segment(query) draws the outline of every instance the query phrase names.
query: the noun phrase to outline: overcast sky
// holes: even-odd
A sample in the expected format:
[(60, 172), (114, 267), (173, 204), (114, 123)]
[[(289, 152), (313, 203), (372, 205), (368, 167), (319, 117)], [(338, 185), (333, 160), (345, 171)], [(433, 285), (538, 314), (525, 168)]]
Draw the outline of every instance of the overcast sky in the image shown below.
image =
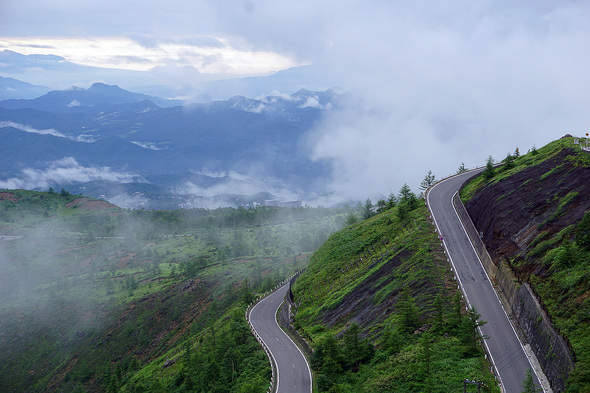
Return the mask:
[(438, 178), (455, 172), (462, 161), (468, 166), (483, 164), (489, 154), (499, 161), (518, 146), (524, 153), (535, 144), (538, 148), (568, 132), (580, 136), (590, 130), (590, 1), (531, 0), (516, 1), (500, 0), (399, 1), (389, 0), (340, 1), (228, 0), (194, 1), (173, 0), (1, 0), (0, 5), (0, 47), (27, 53), (53, 53), (83, 64), (145, 70), (155, 66), (162, 77), (187, 68), (202, 76), (264, 75), (293, 66), (309, 64), (328, 81), (355, 92), (360, 99), (344, 112), (334, 113), (309, 137), (315, 159), (331, 159), (335, 169), (334, 193), (359, 197), (398, 190), (405, 180), (415, 188), (430, 168)]

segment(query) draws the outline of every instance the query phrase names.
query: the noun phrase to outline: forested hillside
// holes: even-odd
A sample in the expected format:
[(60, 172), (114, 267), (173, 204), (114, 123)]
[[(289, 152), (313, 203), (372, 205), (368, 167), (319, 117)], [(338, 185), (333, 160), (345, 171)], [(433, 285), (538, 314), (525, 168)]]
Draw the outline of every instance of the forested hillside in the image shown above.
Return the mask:
[(405, 186), (397, 197), (391, 197), (387, 204), (380, 203), (382, 212), (336, 232), (313, 254), (308, 268), (295, 283), (294, 290), (295, 302), (300, 304), (294, 317), (295, 325), (315, 350), (311, 360), (318, 391), (343, 392), (441, 392), (462, 391), (464, 378), (484, 382), (483, 391), (498, 391), (482, 351), (481, 338), (475, 329), (486, 321), (480, 321), (477, 310), (465, 311), (465, 306), (424, 204)]
[(496, 264), (504, 263), (510, 267), (520, 283), (529, 283), (551, 319), (554, 327), (571, 343), (575, 361), (575, 367), (567, 382), (567, 392), (590, 392), (590, 171), (590, 153), (582, 151), (572, 137), (565, 137), (539, 149), (532, 149), (527, 155), (509, 154), (499, 167), (491, 167), (464, 188), (462, 197), (471, 216)]
[(258, 292), (264, 292), (307, 264), (310, 253), (343, 224), (346, 211), (317, 208), (200, 209), (165, 211), (122, 210), (106, 202), (71, 194), (65, 190), (49, 193), (18, 190), (5, 190), (0, 193), (0, 383), (3, 391), (20, 392), (60, 391), (77, 392), (241, 391), (264, 392), (270, 379), (270, 368), (266, 356), (248, 329), (244, 316), (246, 306)]

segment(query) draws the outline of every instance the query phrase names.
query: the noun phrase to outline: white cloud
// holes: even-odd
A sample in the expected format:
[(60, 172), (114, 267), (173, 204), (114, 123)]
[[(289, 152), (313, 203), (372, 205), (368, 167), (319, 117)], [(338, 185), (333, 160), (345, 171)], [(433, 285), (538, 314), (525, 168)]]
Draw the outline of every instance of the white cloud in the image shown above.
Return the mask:
[(316, 96), (311, 96), (313, 97), (307, 97), (306, 100), (307, 101), (303, 104), (299, 106), (302, 108), (311, 107), (313, 108), (320, 109), (323, 107), (320, 105), (319, 98)]
[(140, 209), (148, 205), (149, 200), (143, 196), (138, 194), (130, 195), (126, 193), (122, 193), (105, 199), (108, 200), (107, 201), (119, 207), (127, 209)]
[(193, 67), (198, 73), (221, 75), (264, 75), (298, 65), (298, 63), (287, 56), (274, 52), (236, 46), (229, 38), (205, 37), (215, 41), (219, 45), (211, 45), (208, 41), (179, 39), (169, 40), (155, 40), (149, 45), (130, 38), (113, 36), (113, 37), (76, 38), (72, 37), (22, 37), (0, 38), (0, 49), (6, 49), (24, 54), (46, 54), (59, 55), (71, 62), (82, 65), (140, 71), (149, 71), (159, 67), (171, 68)]
[(159, 150), (163, 150), (162, 148), (156, 147), (158, 146), (154, 144), (149, 142), (131, 141), (130, 142), (136, 145), (146, 149), (158, 151)]
[(418, 2), (384, 2), (357, 9), (357, 15), (351, 18), (352, 2), (346, 2), (334, 10), (333, 23), (323, 29), (330, 44), (317, 60), (361, 98), (332, 113), (315, 130), (312, 141), (314, 159), (330, 160), (333, 168), (333, 179), (330, 187), (333, 195), (361, 198), (398, 191), (406, 180), (415, 191), (429, 168), (440, 178), (453, 173), (463, 161), (469, 166), (483, 164), (490, 153), (498, 161), (518, 147), (525, 152), (534, 144), (539, 147), (568, 133), (580, 135), (587, 126), (587, 108), (590, 104), (590, 80), (587, 76), (590, 55), (581, 49), (590, 41), (590, 25), (581, 21), (590, 19), (589, 3), (552, 2), (496, 3), (456, 1), (450, 3), (425, 5)]
[[(267, 192), (282, 200), (294, 200), (299, 198), (296, 193), (282, 186), (278, 180), (269, 178), (262, 179), (258, 176), (241, 173), (233, 171), (222, 172), (202, 171), (201, 174), (215, 178), (219, 180), (216, 184), (208, 187), (200, 186), (188, 181), (174, 191), (180, 194), (195, 195), (192, 205), (197, 207), (212, 208), (219, 207), (223, 202), (221, 196), (226, 195), (254, 195), (261, 192)], [(227, 201), (228, 206), (233, 204)]]
[(52, 135), (58, 137), (70, 139), (64, 134), (54, 129), (36, 129), (33, 127), (10, 121), (0, 121), (0, 128), (10, 127), (26, 132), (44, 135)]
[(91, 135), (83, 134), (76, 136), (72, 136), (66, 135), (54, 129), (37, 129), (33, 127), (26, 125), (9, 121), (0, 121), (0, 128), (9, 127), (15, 128), (21, 131), (43, 135), (51, 135), (57, 137), (64, 138), (79, 142), (90, 143), (96, 141), (96, 137)]
[(4, 180), (0, 180), (0, 188), (13, 189), (46, 189), (51, 186), (57, 184), (63, 185), (78, 182), (85, 182), (97, 180), (105, 180), (124, 183), (144, 180), (139, 176), (134, 174), (117, 172), (108, 167), (87, 167), (80, 165), (73, 157), (67, 157), (50, 163), (46, 169), (35, 169), (31, 168), (23, 169), (20, 176), (9, 178)]
[[(28, 2), (13, 2), (0, 12), (0, 26), (5, 37), (57, 35), (79, 37), (137, 37), (123, 42), (134, 42), (138, 50), (124, 43), (125, 50), (105, 55), (102, 61), (143, 59), (142, 67), (163, 63), (153, 72), (164, 80), (198, 80), (204, 71), (226, 74), (260, 69), (260, 63), (275, 64), (267, 72), (292, 64), (310, 64), (327, 82), (351, 90), (361, 98), (362, 104), (352, 103), (340, 111), (334, 112), (314, 130), (312, 137), (314, 158), (331, 160), (334, 170), (331, 190), (344, 198), (352, 195), (364, 199), (369, 195), (399, 190), (405, 180), (415, 189), (429, 168), (439, 177), (452, 173), (463, 161), (469, 166), (481, 164), (490, 153), (498, 160), (517, 147), (525, 151), (533, 145), (540, 146), (567, 133), (576, 134), (586, 133), (590, 100), (590, 54), (586, 49), (590, 40), (590, 2), (557, 0), (490, 1), (486, 0), (414, 1), (343, 0), (338, 2), (319, 0), (262, 0), (239, 2), (231, 0), (171, 1), (166, 8), (151, 0), (81, 2), (32, 0)], [(37, 44), (36, 50), (67, 45), (59, 42), (31, 42), (25, 44)], [(34, 3), (38, 12), (28, 13), (30, 3)], [(154, 57), (145, 55), (147, 48), (158, 55)], [(77, 48), (75, 52), (86, 53), (88, 48)], [(289, 60), (281, 64), (274, 56)], [(81, 40), (87, 47), (91, 40)]]

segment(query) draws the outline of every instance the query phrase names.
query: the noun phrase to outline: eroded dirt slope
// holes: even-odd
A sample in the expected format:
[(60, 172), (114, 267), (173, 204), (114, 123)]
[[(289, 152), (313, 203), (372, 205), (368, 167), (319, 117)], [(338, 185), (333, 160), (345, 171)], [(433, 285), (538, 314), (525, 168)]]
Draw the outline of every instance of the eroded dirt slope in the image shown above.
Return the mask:
[(549, 238), (568, 226), (577, 223), (590, 208), (590, 169), (575, 164), (575, 160), (569, 159), (577, 154), (574, 150), (569, 148), (563, 150), (555, 156), (536, 166), (524, 170), (514, 175), (478, 190), (474, 197), (466, 203), (466, 207), (475, 225), (483, 235), (483, 239), (493, 259), (522, 257), (530, 250), (532, 241), (543, 233), (543, 238)]

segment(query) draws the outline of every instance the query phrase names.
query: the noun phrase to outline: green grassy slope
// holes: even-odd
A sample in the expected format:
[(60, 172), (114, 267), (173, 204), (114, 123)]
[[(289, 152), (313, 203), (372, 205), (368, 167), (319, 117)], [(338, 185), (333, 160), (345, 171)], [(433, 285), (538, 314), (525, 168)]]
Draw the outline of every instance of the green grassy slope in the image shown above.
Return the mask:
[(477, 314), (464, 312), (465, 308), (425, 206), (420, 201), (410, 213), (401, 213), (399, 206), (336, 232), (313, 254), (308, 268), (296, 282), (293, 290), (296, 302), (301, 302), (295, 317), (295, 325), (315, 349), (312, 361), (318, 391), (351, 392), (438, 392), (461, 391), (464, 378), (484, 381), (488, 387), (483, 391), (498, 391), (489, 372), (489, 366), (483, 357), (479, 338), (475, 333), (475, 326), (478, 322)]

